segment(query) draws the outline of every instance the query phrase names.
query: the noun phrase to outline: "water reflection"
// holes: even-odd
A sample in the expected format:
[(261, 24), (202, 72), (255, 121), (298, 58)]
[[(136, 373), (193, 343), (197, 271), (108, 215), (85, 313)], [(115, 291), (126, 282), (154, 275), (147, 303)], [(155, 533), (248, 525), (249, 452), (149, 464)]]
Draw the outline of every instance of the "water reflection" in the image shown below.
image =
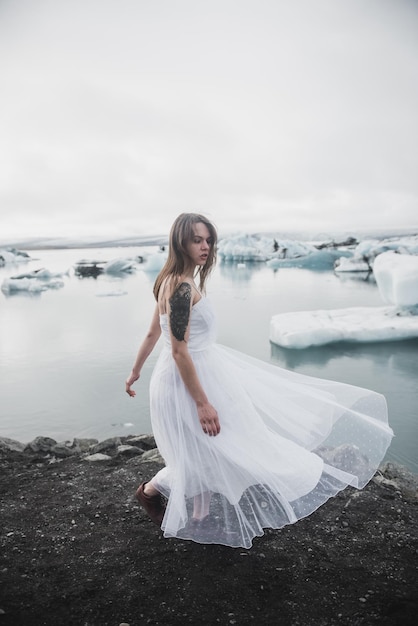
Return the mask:
[(218, 270), (221, 277), (233, 283), (249, 283), (258, 272), (266, 268), (265, 264), (260, 262), (246, 262), (244, 263), (223, 263), (218, 266)]
[(11, 298), (15, 299), (22, 298), (27, 298), (31, 299), (40, 298), (44, 291), (35, 291), (21, 290), (17, 290), (9, 291), (1, 290), (1, 293), (6, 299)]
[(376, 284), (376, 280), (372, 271), (367, 271), (365, 272), (334, 272), (335, 276), (343, 283), (354, 282), (366, 282)]
[(287, 369), (297, 370), (300, 366), (313, 365), (323, 366), (337, 358), (348, 357), (352, 359), (362, 359), (367, 358), (374, 361), (380, 361), (391, 365), (397, 369), (403, 369), (410, 374), (413, 364), (418, 374), (418, 338), (401, 341), (364, 343), (342, 342), (321, 346), (316, 346), (301, 350), (283, 348), (271, 342), (271, 359)]

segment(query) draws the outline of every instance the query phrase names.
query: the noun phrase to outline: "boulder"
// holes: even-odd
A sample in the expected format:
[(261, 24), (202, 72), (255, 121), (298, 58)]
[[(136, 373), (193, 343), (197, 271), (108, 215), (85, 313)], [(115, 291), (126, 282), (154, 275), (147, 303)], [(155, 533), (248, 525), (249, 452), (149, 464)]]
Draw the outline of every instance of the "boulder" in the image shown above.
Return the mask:
[(104, 452), (104, 451), (109, 452), (115, 452), (117, 448), (122, 443), (120, 437), (112, 437), (98, 443), (92, 446), (91, 449), (92, 454)]
[(79, 451), (83, 453), (88, 452), (92, 446), (98, 444), (98, 439), (92, 438), (74, 438), (73, 440), (72, 447)]
[(57, 444), (57, 441), (49, 437), (39, 436), (33, 440), (26, 445), (24, 449), (25, 452), (31, 451), (37, 453), (41, 452), (44, 453), (48, 453), (52, 450), (50, 449)]
[(143, 453), (141, 457), (141, 462), (155, 462), (164, 464), (164, 460), (161, 456), (158, 449), (154, 448)]
[(414, 502), (418, 502), (418, 476), (409, 471), (408, 469), (399, 465), (389, 462), (385, 463), (381, 469), (382, 473), (376, 474), (375, 479), (376, 482), (392, 486), (401, 493), (403, 497)]
[(108, 455), (100, 453), (95, 453), (84, 457), (84, 461), (93, 462), (99, 462), (111, 460), (112, 457)]
[(22, 443), (16, 440), (5, 437), (0, 437), (0, 450), (7, 450), (19, 452), (23, 452), (25, 448), (25, 444)]
[(132, 436), (128, 436), (126, 439), (126, 444), (138, 446), (146, 450), (151, 450), (156, 448), (156, 443), (153, 435), (149, 434), (142, 434), (144, 435)]
[(116, 455), (122, 457), (128, 457), (139, 456), (143, 454), (144, 450), (137, 446), (131, 445), (126, 445), (128, 444), (124, 445), (121, 445), (117, 447), (116, 451)]
[(76, 449), (72, 448), (65, 442), (60, 442), (51, 447), (51, 453), (58, 457), (63, 458), (70, 456), (77, 453)]

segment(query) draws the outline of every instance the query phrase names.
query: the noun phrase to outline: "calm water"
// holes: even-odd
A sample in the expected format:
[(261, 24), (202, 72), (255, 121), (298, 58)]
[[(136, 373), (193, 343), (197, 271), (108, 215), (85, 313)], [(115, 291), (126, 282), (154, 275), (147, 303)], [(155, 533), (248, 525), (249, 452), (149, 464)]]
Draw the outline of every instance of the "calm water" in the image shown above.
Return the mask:
[[(36, 296), (20, 294), (6, 297), (0, 292), (0, 435), (27, 441), (40, 434), (62, 440), (74, 437), (95, 437), (101, 439), (119, 434), (149, 432), (148, 381), (159, 350), (158, 346), (146, 365), (136, 386), (138, 396), (133, 400), (124, 393), (124, 381), (130, 371), (139, 343), (147, 329), (154, 306), (152, 287), (155, 276), (140, 270), (121, 278), (107, 276), (79, 279), (72, 273), (64, 278), (65, 286), (58, 291), (50, 290)], [(391, 425), (396, 435), (387, 456), (418, 472), (418, 340), (377, 344), (341, 344), (298, 351), (277, 348), (269, 343), (269, 325), (272, 315), (280, 312), (353, 306), (378, 306), (382, 305), (376, 284), (357, 279), (341, 279), (330, 272), (315, 272), (299, 269), (282, 269), (275, 272), (261, 263), (242, 269), (230, 265), (218, 267), (211, 278), (208, 291), (218, 313), (220, 342), (264, 360), (270, 360), (282, 367), (312, 375), (341, 381), (370, 388), (385, 394), (389, 405)], [(45, 267), (54, 272), (66, 270), (81, 258), (110, 259), (141, 254), (141, 249), (107, 249), (95, 250), (32, 251), (31, 256), (39, 259), (15, 268), (0, 268), (0, 283), (5, 277), (24, 271)], [(105, 295), (116, 291), (125, 295)]]

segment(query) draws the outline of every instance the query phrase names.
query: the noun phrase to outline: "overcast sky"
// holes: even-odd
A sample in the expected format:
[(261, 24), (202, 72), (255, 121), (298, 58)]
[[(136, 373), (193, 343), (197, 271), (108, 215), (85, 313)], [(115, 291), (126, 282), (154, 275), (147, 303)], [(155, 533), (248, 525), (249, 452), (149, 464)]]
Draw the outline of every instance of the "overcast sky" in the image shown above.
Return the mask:
[(379, 227), (392, 228), (418, 226), (418, 2), (414, 0), (0, 0), (0, 237), (164, 234), (179, 211), (200, 211), (211, 217), (222, 231), (300, 229), (316, 232)]

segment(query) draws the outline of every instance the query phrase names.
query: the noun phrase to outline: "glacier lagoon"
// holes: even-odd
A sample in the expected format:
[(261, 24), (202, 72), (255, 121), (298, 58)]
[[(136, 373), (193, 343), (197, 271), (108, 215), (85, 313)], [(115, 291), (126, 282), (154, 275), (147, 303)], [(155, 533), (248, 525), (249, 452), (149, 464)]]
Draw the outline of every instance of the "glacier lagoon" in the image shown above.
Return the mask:
[[(141, 380), (136, 383), (137, 397), (131, 400), (124, 391), (124, 381), (130, 370), (139, 344), (147, 329), (154, 306), (152, 286), (156, 273), (139, 264), (134, 272), (83, 278), (74, 275), (73, 266), (82, 259), (106, 261), (156, 253), (157, 248), (115, 248), (40, 250), (30, 252), (31, 260), (23, 265), (0, 267), (0, 281), (20, 273), (46, 268), (53, 273), (62, 273), (62, 288), (32, 293), (0, 294), (0, 435), (26, 442), (41, 434), (50, 436), (60, 441), (80, 437), (106, 437), (151, 431), (148, 404), (148, 382), (159, 351), (158, 345), (143, 370)], [(383, 392), (388, 401), (390, 422), (396, 434), (386, 458), (401, 463), (418, 473), (418, 339), (392, 342), (356, 344), (342, 343), (297, 350), (281, 348), (269, 342), (270, 319), (278, 313), (363, 306), (382, 306), (382, 301), (372, 277), (364, 275), (338, 275), (331, 270), (321, 271), (290, 267), (275, 269), (263, 262), (219, 264), (209, 282), (208, 293), (218, 313), (219, 342), (280, 366), (309, 375), (338, 380)]]

